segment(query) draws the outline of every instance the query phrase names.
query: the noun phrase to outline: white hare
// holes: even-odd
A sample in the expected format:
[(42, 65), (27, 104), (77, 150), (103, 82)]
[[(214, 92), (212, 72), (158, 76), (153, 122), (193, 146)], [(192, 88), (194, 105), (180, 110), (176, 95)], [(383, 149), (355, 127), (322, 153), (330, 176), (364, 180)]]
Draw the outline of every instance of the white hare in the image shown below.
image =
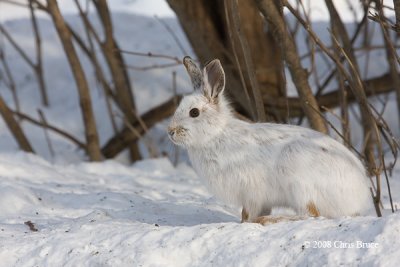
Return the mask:
[[(225, 85), (225, 74), (219, 60), (214, 60), (207, 64), (202, 71), (196, 65), (189, 57), (184, 57), (184, 64), (191, 78), (195, 90), (193, 94), (184, 97), (176, 111), (168, 128), (169, 137), (175, 144), (185, 147), (195, 170), (206, 182), (210, 190), (218, 197), (227, 203), (242, 207), (242, 221), (258, 222), (264, 224), (272, 223), (282, 220), (292, 220), (312, 216), (336, 217), (361, 215), (373, 207), (368, 183), (369, 181), (362, 163), (343, 145), (328, 136), (310, 129), (297, 126), (271, 123), (249, 123), (235, 118), (223, 93)], [(299, 215), (291, 217), (277, 217), (269, 216), (273, 207), (290, 207)]]

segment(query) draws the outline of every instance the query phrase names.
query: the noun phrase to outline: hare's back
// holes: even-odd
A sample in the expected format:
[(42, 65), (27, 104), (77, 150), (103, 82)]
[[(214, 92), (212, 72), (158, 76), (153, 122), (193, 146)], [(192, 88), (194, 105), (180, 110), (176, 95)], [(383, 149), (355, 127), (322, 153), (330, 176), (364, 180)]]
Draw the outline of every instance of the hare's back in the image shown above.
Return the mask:
[[(270, 150), (274, 150), (281, 156), (289, 156), (300, 160), (304, 163), (309, 162), (314, 165), (318, 162), (324, 165), (329, 164), (331, 168), (337, 167), (344, 168), (357, 168), (359, 171), (364, 172), (364, 167), (358, 158), (346, 147), (343, 144), (327, 135), (308, 128), (293, 125), (266, 123), (262, 123), (258, 124), (253, 124), (249, 127), (253, 128), (254, 138), (262, 141), (264, 148)], [(332, 161), (336, 163), (341, 165), (332, 165)]]

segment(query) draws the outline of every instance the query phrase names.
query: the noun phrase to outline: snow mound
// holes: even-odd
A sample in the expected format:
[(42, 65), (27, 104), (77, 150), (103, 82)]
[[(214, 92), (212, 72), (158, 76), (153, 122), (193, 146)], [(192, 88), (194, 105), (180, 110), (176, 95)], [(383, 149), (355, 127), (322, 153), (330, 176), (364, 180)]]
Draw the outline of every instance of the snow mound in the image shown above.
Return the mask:
[(374, 265), (396, 266), (400, 259), (399, 248), (400, 214), (393, 214), (382, 218), (368, 217), (329, 219), (310, 219), (302, 221), (281, 223), (264, 227), (257, 224), (239, 224), (239, 211), (224, 206), (212, 198), (189, 166), (181, 165), (176, 168), (166, 159), (156, 159), (139, 162), (132, 166), (125, 166), (114, 161), (102, 163), (83, 163), (72, 165), (52, 165), (39, 157), (23, 153), (0, 154), (0, 261), (3, 266), (270, 266), (297, 265), (301, 266)]

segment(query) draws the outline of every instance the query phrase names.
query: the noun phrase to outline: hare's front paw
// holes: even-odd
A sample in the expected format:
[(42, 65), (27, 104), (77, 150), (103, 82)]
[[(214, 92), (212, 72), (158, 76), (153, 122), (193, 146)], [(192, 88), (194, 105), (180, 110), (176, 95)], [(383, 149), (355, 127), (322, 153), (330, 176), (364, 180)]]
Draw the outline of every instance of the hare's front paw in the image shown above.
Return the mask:
[(320, 215), (320, 213), (318, 209), (314, 203), (315, 202), (310, 201), (307, 205), (306, 207), (308, 215), (312, 217), (319, 217)]
[(245, 207), (243, 207), (242, 210), (242, 216), (241, 223), (246, 222), (247, 222), (249, 218), (249, 214)]

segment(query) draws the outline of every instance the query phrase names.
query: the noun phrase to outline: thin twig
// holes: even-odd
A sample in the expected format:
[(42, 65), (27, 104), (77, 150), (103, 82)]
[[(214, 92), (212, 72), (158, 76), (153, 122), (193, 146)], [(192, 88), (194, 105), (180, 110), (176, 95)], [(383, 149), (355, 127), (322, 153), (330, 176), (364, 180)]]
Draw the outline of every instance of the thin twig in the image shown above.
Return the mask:
[[(176, 71), (173, 71), (172, 74), (172, 90), (174, 98), (174, 103), (176, 107), (178, 106), (177, 91), (177, 90)], [(179, 161), (180, 150), (179, 146), (174, 146), (174, 157), (173, 162), (174, 166), (178, 166), (177, 165)]]
[(44, 125), (43, 130), (44, 130), (45, 138), (46, 138), (50, 153), (53, 158), (54, 158), (55, 155), (53, 147), (47, 129), (48, 129), (47, 122), (47, 121), (43, 112), (39, 109), (37, 110), (40, 118), (40, 122)]
[(42, 4), (39, 0), (33, 0), (36, 5), (36, 8), (43, 11), (48, 12), (48, 8), (47, 5)]
[(20, 55), (26, 62), (28, 65), (34, 69), (35, 68), (35, 64), (24, 51), (17, 43), (14, 39), (4, 27), (0, 24), (0, 31), (6, 38), (10, 43), (16, 50)]
[[(366, 145), (365, 153), (370, 173), (374, 174), (376, 177), (376, 194), (374, 200), (376, 206), (378, 218), (382, 216), (381, 212), (377, 206), (381, 201), (381, 180), (380, 178), (381, 168), (385, 168), (382, 160), (383, 156), (383, 152), (380, 134), (377, 125), (375, 118), (372, 113), (367, 100), (363, 87), (362, 81), (356, 69), (351, 60), (344, 49), (342, 48), (334, 35), (332, 35), (334, 41), (337, 46), (345, 57), (348, 64), (351, 70), (352, 76), (353, 79), (349, 79), (350, 81), (353, 80), (355, 86), (352, 89), (358, 99), (360, 106), (364, 131), (364, 141)], [(379, 167), (377, 167), (375, 161), (373, 148), (375, 143), (376, 146), (378, 155), (379, 155), (380, 163)]]
[[(399, 126), (400, 124), (400, 78), (398, 72), (398, 64), (400, 64), (400, 59), (392, 43), (390, 38), (388, 29), (384, 27), (383, 22), (385, 18), (382, 7), (379, 4), (378, 9), (379, 15), (377, 15), (377, 18), (382, 31), (386, 48), (386, 55), (388, 62), (390, 73), (393, 81), (396, 94), (397, 101), (397, 110), (399, 115), (398, 118)], [(398, 18), (399, 19), (398, 15), (400, 15), (396, 13), (396, 22)], [(399, 0), (397, 4), (400, 5), (400, 1)], [(396, 27), (400, 27), (397, 24)], [(397, 59), (397, 64), (395, 63)], [(400, 8), (398, 5), (397, 8)]]
[(75, 137), (63, 130), (46, 122), (46, 123), (41, 122), (33, 118), (26, 114), (12, 110), (11, 111), (12, 113), (20, 118), (20, 119), (25, 120), (31, 123), (40, 127), (46, 128), (52, 131), (69, 140), (80, 148), (86, 150), (86, 144), (80, 141)]
[(42, 50), (40, 34), (36, 16), (35, 11), (33, 5), (33, 0), (29, 0), (29, 7), (34, 36), (35, 40), (36, 56), (36, 63), (34, 67), (33, 68), (38, 81), (39, 87), (41, 93), (42, 103), (44, 106), (48, 106), (49, 104), (46, 86), (44, 76), (43, 70), (42, 55)]
[(182, 64), (182, 60), (175, 56), (166, 55), (162, 54), (158, 54), (150, 52), (145, 53), (141, 52), (131, 51), (123, 50), (119, 50), (121, 53), (138, 56), (148, 57), (155, 58), (159, 58), (172, 60), (176, 62), (177, 63)]
[(101, 161), (103, 157), (100, 150), (98, 130), (97, 129), (90, 94), (90, 90), (85, 73), (80, 60), (73, 44), (73, 39), (59, 8), (58, 4), (56, 0), (48, 0), (47, 3), (51, 17), (63, 47), (75, 81), (79, 97), (82, 117), (83, 120), (87, 145), (87, 152), (91, 161)]
[[(318, 104), (312, 92), (312, 90), (308, 80), (308, 73), (301, 63), (297, 50), (295, 40), (288, 33), (286, 22), (273, 1), (265, 0), (255, 0), (256, 3), (260, 11), (268, 22), (274, 33), (274, 37), (276, 41), (284, 50), (284, 57), (293, 80), (296, 85), (297, 92), (302, 100), (302, 106), (305, 113), (312, 128), (326, 134), (328, 131), (325, 121), (318, 113), (314, 112), (314, 109), (319, 109)], [(281, 5), (281, 1), (276, 1)], [(309, 107), (313, 105), (313, 108)]]
[[(101, 85), (103, 89), (106, 106), (111, 123), (115, 134), (116, 134), (118, 129), (112, 110), (112, 105), (110, 99), (111, 97), (115, 102), (115, 97), (113, 93), (111, 88), (105, 78), (104, 73), (101, 66), (98, 61), (92, 39), (92, 35), (96, 39), (94, 31), (89, 20), (87, 16), (88, 11), (84, 12), (78, 0), (74, 0), (78, 10), (81, 18), (85, 26), (85, 30), (86, 36), (89, 44), (88, 48), (78, 34), (73, 31), (69, 26), (69, 28), (74, 38), (86, 54), (92, 63), (94, 68), (97, 80)], [(88, 5), (89, 0), (86, 4)]]
[(10, 108), (9, 108), (4, 100), (0, 94), (0, 113), (3, 118), (4, 121), (15, 139), (20, 148), (21, 149), (27, 152), (34, 153), (35, 153), (21, 126), (19, 122), (16, 121)]
[(179, 66), (182, 64), (180, 63), (169, 63), (167, 64), (156, 64), (148, 66), (140, 67), (139, 66), (135, 66), (127, 64), (125, 66), (126, 68), (138, 71), (146, 71), (154, 69), (160, 69), (174, 67)]
[(9, 67), (2, 48), (0, 48), (0, 60), (2, 64), (5, 74), (7, 78), (8, 82), (6, 83), (5, 79), (4, 82), (8, 87), (9, 87), (12, 94), (16, 110), (19, 111), (20, 111), (20, 103), (17, 90), (15, 81), (11, 71)]
[[(324, 118), (326, 122), (335, 132), (339, 137), (343, 140), (347, 147), (351, 148), (358, 156), (360, 159), (364, 159), (364, 156), (359, 152), (357, 150), (353, 145), (346, 140), (346, 139), (334, 125), (328, 120), (324, 117)], [(329, 111), (329, 109), (323, 106), (321, 108), (326, 111)], [(321, 113), (322, 116), (323, 114), (318, 110), (314, 109), (316, 113)]]
[(30, 7), (27, 4), (12, 0), (0, 0), (0, 4), (1, 2), (16, 6), (25, 8)]
[(242, 68), (240, 64), (238, 56), (236, 50), (235, 39), (234, 39), (232, 27), (230, 22), (230, 18), (228, 10), (228, 0), (224, 0), (224, 8), (227, 27), (227, 28), (229, 35), (229, 40), (231, 41), (232, 49), (233, 56), (235, 61), (236, 67), (239, 73), (240, 81), (242, 85), (246, 100), (251, 110), (251, 115), (254, 121), (255, 119), (256, 121), (256, 112), (253, 107), (252, 101), (251, 101), (246, 83), (244, 77)]
[(188, 52), (187, 52), (177, 36), (176, 37), (175, 31), (171, 29), (171, 28), (165, 21), (161, 19), (157, 16), (155, 16), (155, 19), (159, 21), (166, 29), (170, 34), (174, 40), (176, 44), (177, 44), (181, 51), (184, 55), (188, 55)]
[(237, 0), (230, 0), (230, 12), (233, 24), (236, 30), (237, 38), (239, 42), (240, 47), (242, 51), (244, 61), (246, 69), (246, 73), (250, 82), (251, 87), (253, 95), (255, 106), (255, 110), (257, 114), (257, 119), (262, 122), (266, 121), (266, 115), (262, 98), (254, 68), (253, 63), (249, 49), (249, 46), (241, 30), (240, 15), (238, 9), (238, 4)]

